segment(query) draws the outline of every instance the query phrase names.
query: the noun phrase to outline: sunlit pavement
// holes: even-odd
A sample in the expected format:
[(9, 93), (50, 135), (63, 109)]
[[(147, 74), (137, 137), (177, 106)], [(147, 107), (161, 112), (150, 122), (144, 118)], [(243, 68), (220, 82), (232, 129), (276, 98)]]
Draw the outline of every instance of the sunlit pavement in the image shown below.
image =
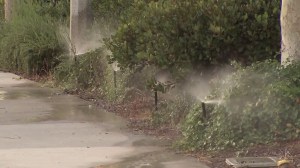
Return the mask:
[(71, 95), (61, 94), (60, 90), (42, 87), (38, 84), (21, 78), (13, 74), (0, 72), (0, 168), (86, 168), (95, 167), (138, 168), (142, 167), (165, 168), (207, 168), (195, 159), (188, 158), (168, 152), (164, 149), (164, 145), (160, 141), (150, 137), (129, 133), (126, 127), (126, 122), (120, 118), (95, 107), (90, 103)]

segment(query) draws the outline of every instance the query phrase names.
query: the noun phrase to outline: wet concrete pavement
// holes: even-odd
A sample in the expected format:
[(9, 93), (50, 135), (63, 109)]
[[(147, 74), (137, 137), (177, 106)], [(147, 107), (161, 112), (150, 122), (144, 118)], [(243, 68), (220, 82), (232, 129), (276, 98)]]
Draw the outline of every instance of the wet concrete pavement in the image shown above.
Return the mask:
[(181, 155), (177, 155), (167, 151), (163, 143), (154, 138), (140, 135), (135, 135), (127, 131), (125, 121), (119, 117), (95, 107), (89, 102), (82, 100), (75, 96), (61, 94), (60, 90), (42, 87), (38, 84), (27, 80), (21, 79), (17, 76), (9, 73), (0, 72), (0, 168), (90, 168), (94, 167), (109, 168), (192, 168), (208, 168), (192, 158), (187, 158)]

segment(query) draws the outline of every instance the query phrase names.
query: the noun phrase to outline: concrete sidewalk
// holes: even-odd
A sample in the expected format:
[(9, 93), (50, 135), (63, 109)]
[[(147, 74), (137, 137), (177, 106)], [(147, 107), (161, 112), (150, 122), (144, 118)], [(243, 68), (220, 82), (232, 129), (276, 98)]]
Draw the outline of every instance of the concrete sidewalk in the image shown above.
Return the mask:
[(80, 99), (75, 96), (61, 94), (60, 90), (41, 87), (36, 83), (23, 79), (13, 74), (0, 72), (0, 168), (80, 168), (103, 167), (136, 168), (143, 167), (166, 168), (208, 168), (196, 160), (167, 152), (160, 141), (150, 137), (132, 134), (127, 131), (126, 122), (121, 118), (97, 108), (88, 102)]

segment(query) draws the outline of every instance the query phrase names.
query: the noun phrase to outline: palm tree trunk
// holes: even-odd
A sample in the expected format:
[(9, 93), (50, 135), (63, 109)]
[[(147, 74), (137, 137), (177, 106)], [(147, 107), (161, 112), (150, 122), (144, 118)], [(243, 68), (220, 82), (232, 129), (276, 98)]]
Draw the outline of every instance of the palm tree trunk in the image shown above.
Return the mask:
[(290, 64), (293, 61), (300, 61), (300, 0), (282, 0), (281, 17), (281, 33), (282, 37), (281, 56), (281, 63), (284, 65)]
[(70, 3), (70, 12), (71, 10), (70, 17), (70, 34), (71, 42), (74, 48), (76, 54), (80, 53), (80, 47), (85, 44), (84, 43), (86, 36), (86, 32), (89, 32), (87, 31), (91, 26), (92, 19), (91, 12), (91, 0), (71, 0)]
[(4, 3), (5, 16), (5, 20), (7, 21), (11, 20), (12, 16), (13, 4), (14, 3), (13, 0), (5, 0)]

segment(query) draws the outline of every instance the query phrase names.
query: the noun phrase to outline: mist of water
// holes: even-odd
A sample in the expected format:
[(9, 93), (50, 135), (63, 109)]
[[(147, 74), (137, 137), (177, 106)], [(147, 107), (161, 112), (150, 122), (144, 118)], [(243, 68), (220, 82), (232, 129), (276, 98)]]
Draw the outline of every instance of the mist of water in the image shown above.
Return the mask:
[(172, 76), (170, 72), (171, 71), (166, 70), (162, 70), (158, 72), (155, 76), (156, 81), (157, 81), (163, 84), (171, 83), (173, 81)]
[(224, 68), (220, 68), (218, 71), (210, 72), (206, 72), (205, 76), (202, 74), (195, 73), (194, 75), (191, 75), (185, 85), (184, 89), (187, 93), (191, 95), (201, 102), (205, 103), (206, 104), (214, 104), (218, 105), (223, 103), (222, 98), (223, 97), (213, 98), (214, 99), (209, 98), (209, 95), (210, 97), (213, 86), (212, 85), (212, 81), (217, 79), (218, 80), (222, 80), (228, 78), (228, 75), (232, 73), (230, 67), (222, 67)]
[(103, 37), (100, 30), (99, 25), (95, 26), (93, 22), (92, 9), (92, 1), (90, 0), (75, 0), (71, 1), (71, 6), (70, 27), (71, 50), (74, 56), (75, 55), (81, 55), (91, 51), (102, 46), (103, 43), (102, 40)]
[(6, 92), (5, 91), (1, 91), (0, 89), (0, 100), (4, 100)]
[(205, 101), (201, 101), (204, 102), (206, 104), (222, 104), (223, 101), (221, 100), (203, 100)]
[[(114, 33), (112, 32), (102, 31), (102, 27), (100, 25), (96, 24), (94, 24), (87, 30), (83, 33), (84, 35), (83, 37), (79, 36), (71, 41), (69, 35), (70, 34), (66, 35), (66, 31), (64, 30), (60, 32), (62, 33), (68, 44), (67, 45), (69, 46), (67, 46), (72, 56), (80, 56), (84, 54), (92, 51), (98, 48), (100, 48), (104, 45), (103, 41), (103, 37), (104, 39)], [(110, 55), (109, 53), (106, 54)]]
[(75, 55), (81, 55), (94, 50), (102, 46), (103, 45), (102, 38), (101, 34), (96, 32), (93, 33), (88, 35), (92, 37), (88, 39), (78, 39), (79, 41), (77, 43), (82, 45), (79, 45), (75, 46)]
[(118, 62), (114, 62), (113, 64), (112, 62), (112, 67), (115, 72), (119, 71), (120, 69)]

